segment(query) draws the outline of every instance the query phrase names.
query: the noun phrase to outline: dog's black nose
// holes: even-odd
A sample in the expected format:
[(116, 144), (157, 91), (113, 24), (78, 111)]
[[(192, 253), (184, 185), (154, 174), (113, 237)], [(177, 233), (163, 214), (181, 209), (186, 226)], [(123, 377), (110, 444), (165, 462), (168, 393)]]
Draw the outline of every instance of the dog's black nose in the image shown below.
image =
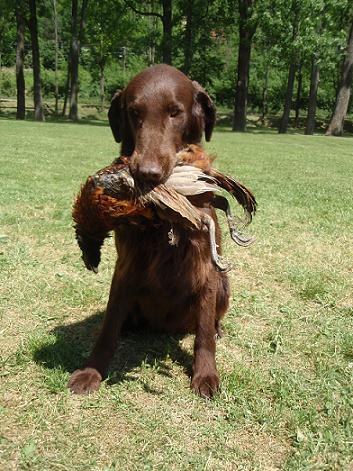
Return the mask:
[(163, 175), (161, 167), (155, 164), (142, 164), (137, 167), (134, 177), (142, 184), (152, 184), (156, 185), (161, 183)]

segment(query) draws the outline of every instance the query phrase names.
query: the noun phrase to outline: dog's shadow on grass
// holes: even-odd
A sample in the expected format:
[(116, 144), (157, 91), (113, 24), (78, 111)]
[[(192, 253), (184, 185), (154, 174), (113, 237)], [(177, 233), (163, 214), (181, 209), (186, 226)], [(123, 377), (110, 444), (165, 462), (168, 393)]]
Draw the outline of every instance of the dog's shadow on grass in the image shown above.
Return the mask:
[[(112, 385), (123, 381), (137, 379), (130, 373), (136, 368), (142, 366), (153, 367), (160, 375), (171, 376), (171, 362), (176, 363), (181, 366), (187, 375), (191, 376), (192, 360), (192, 355), (181, 347), (179, 342), (183, 336), (170, 336), (165, 334), (136, 331), (123, 331), (119, 338), (117, 351), (110, 368), (107, 382)], [(85, 360), (89, 355), (103, 322), (104, 312), (98, 312), (84, 320), (73, 324), (56, 327), (51, 331), (50, 342), (38, 346), (33, 353), (34, 361), (48, 369), (57, 369), (71, 373), (76, 369), (83, 367)]]

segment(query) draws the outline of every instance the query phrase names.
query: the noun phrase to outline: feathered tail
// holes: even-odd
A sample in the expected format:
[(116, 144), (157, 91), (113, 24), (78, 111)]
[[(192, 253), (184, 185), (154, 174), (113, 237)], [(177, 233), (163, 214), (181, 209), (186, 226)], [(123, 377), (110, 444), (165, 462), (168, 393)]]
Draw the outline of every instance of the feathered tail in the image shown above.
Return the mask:
[(215, 181), (216, 181), (217, 185), (231, 194), (244, 209), (247, 215), (247, 223), (251, 222), (253, 214), (255, 215), (257, 204), (255, 197), (251, 190), (241, 183), (226, 175), (212, 168), (207, 172)]

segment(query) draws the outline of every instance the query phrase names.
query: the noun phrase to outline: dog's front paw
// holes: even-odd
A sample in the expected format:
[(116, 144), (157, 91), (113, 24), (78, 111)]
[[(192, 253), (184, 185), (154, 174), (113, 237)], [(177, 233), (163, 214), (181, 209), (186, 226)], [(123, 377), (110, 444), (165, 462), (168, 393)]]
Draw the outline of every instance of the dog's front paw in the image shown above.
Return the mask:
[(95, 369), (88, 367), (82, 370), (79, 369), (73, 372), (68, 383), (68, 389), (75, 394), (87, 394), (95, 391), (99, 389), (102, 378), (101, 374)]
[(217, 373), (214, 369), (214, 371), (208, 371), (196, 372), (193, 376), (191, 383), (191, 388), (193, 391), (195, 393), (206, 399), (211, 399), (216, 392), (219, 388), (219, 378)]

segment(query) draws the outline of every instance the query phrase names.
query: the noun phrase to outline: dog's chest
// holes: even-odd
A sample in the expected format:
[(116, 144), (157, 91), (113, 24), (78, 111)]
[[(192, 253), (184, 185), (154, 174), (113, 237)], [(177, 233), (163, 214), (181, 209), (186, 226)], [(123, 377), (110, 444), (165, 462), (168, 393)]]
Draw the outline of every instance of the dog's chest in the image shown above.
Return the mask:
[(151, 296), (163, 294), (173, 298), (181, 293), (193, 293), (206, 283), (210, 271), (214, 270), (211, 258), (207, 233), (195, 230), (189, 231), (182, 226), (174, 225), (166, 222), (157, 228), (148, 228), (144, 230), (138, 230), (134, 228), (127, 228), (117, 234), (117, 243), (119, 268), (125, 272), (124, 276), (132, 277), (137, 289), (148, 290)]

